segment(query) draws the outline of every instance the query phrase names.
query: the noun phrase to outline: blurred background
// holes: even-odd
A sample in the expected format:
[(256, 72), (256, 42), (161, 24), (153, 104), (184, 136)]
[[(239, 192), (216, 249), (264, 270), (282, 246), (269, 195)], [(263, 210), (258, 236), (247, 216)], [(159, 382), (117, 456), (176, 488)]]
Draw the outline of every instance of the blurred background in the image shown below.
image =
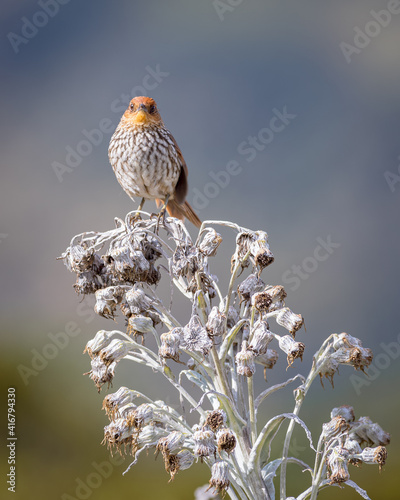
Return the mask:
[[(128, 474), (121, 476), (129, 463), (111, 463), (109, 452), (100, 444), (107, 421), (100, 407), (107, 390), (99, 394), (84, 372), (89, 371), (89, 358), (81, 352), (98, 329), (113, 328), (112, 323), (94, 316), (92, 297), (82, 302), (72, 288), (74, 278), (57, 259), (74, 235), (84, 231), (108, 229), (135, 206), (119, 187), (107, 159), (109, 139), (131, 97), (144, 94), (155, 97), (165, 123), (178, 141), (189, 167), (190, 192), (188, 198), (203, 219), (230, 220), (249, 228), (267, 230), (276, 262), (263, 273), (264, 282), (286, 285), (288, 306), (305, 317), (307, 329), (297, 335), (306, 345), (305, 359), (288, 370), (282, 355), (268, 382), (299, 372), (307, 375), (313, 354), (329, 333), (345, 331), (358, 338), (376, 354), (368, 376), (343, 366), (333, 389), (327, 380), (324, 388), (316, 381), (300, 415), (309, 425), (316, 440), (334, 405), (351, 404), (357, 417), (367, 415), (393, 435), (387, 464), (380, 474), (377, 467), (351, 468), (351, 476), (375, 499), (398, 499), (397, 471), (400, 465), (398, 437), (400, 334), (398, 323), (399, 296), (400, 120), (400, 5), (393, 1), (281, 2), (277, 0), (106, 1), (4, 0), (1, 17), (1, 139), (0, 308), (2, 332), (1, 393), (5, 408), (8, 387), (15, 387), (17, 403), (17, 491), (13, 499), (137, 498), (194, 499), (193, 491), (208, 481), (208, 469), (199, 463), (169, 482), (161, 460), (143, 456)], [(120, 363), (113, 389), (126, 385), (173, 402), (175, 395), (152, 374)], [(293, 409), (291, 387), (266, 405), (262, 418)], [(296, 434), (292, 454), (307, 460), (311, 458), (303, 432)], [(320, 499), (358, 498), (353, 489), (322, 491)], [(289, 494), (300, 494), (308, 479), (294, 468)], [(229, 236), (214, 265), (227, 267), (233, 248)], [(110, 464), (107, 477), (96, 483), (96, 467), (104, 461)], [(6, 453), (3, 445), (1, 489), (6, 494)], [(74, 333), (55, 349), (54, 336), (67, 330)], [(255, 383), (258, 391), (266, 387), (260, 369)], [(235, 175), (226, 174), (228, 162), (236, 162)]]

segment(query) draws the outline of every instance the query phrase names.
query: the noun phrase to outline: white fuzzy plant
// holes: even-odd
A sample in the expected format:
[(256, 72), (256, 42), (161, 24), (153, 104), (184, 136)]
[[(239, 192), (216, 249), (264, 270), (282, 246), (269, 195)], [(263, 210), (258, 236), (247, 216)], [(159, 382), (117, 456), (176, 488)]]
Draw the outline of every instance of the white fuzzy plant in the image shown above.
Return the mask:
[[(266, 371), (276, 365), (279, 350), (285, 354), (289, 366), (302, 357), (305, 345), (294, 338), (305, 322), (301, 316), (292, 312), (285, 304), (286, 293), (283, 287), (267, 285), (260, 279), (261, 272), (274, 261), (266, 232), (246, 229), (229, 222), (205, 221), (194, 243), (182, 222), (174, 218), (156, 219), (143, 212), (130, 212), (124, 220), (116, 219), (116, 228), (106, 232), (90, 232), (75, 236), (62, 257), (68, 269), (77, 274), (75, 289), (80, 294), (96, 294), (95, 312), (106, 318), (114, 318), (118, 307), (126, 318), (127, 330), (99, 331), (85, 348), (91, 359), (90, 377), (99, 389), (105, 384), (111, 385), (115, 370), (122, 359), (137, 363), (165, 378), (178, 391), (181, 403), (177, 409), (132, 388), (122, 387), (105, 397), (103, 406), (110, 420), (104, 431), (104, 441), (112, 451), (131, 454), (135, 465), (141, 452), (152, 449), (163, 456), (165, 467), (172, 479), (199, 459), (211, 468), (209, 487), (213, 492), (199, 494), (198, 498), (209, 498), (220, 493), (234, 499), (286, 499), (287, 463), (293, 463), (310, 473), (310, 487), (296, 495), (297, 500), (316, 499), (319, 491), (329, 486), (347, 484), (368, 500), (368, 494), (350, 479), (349, 466), (363, 463), (383, 465), (387, 456), (386, 447), (391, 437), (367, 417), (356, 419), (352, 407), (344, 406), (332, 409), (330, 422), (324, 424), (316, 449), (306, 425), (299, 417), (301, 407), (313, 381), (317, 376), (331, 380), (341, 363), (362, 370), (372, 362), (372, 352), (357, 339), (345, 333), (330, 335), (314, 356), (311, 369), (307, 377), (298, 374), (281, 383), (267, 388), (256, 396), (253, 382), (257, 364)], [(216, 254), (223, 237), (214, 230), (215, 226), (224, 226), (236, 232), (236, 246), (231, 261), (231, 273), (227, 292), (220, 290), (217, 277), (210, 271), (210, 261)], [(275, 416), (265, 423), (256, 421), (259, 407), (270, 395), (294, 382), (299, 385), (294, 391), (294, 411)], [(171, 281), (183, 296), (191, 302), (191, 317), (181, 325), (171, 310), (156, 296), (155, 287), (162, 277)], [(315, 454), (313, 467), (289, 455), (292, 433), (296, 424), (303, 428)], [(271, 443), (285, 420), (289, 422), (281, 454), (271, 459)], [(189, 425), (184, 409), (184, 403), (198, 416), (195, 426)], [(289, 333), (283, 336), (273, 333), (272, 321), (285, 328)], [(200, 400), (190, 393), (194, 383), (202, 393)], [(275, 491), (274, 478), (280, 468), (279, 492)], [(145, 342), (152, 335), (155, 341)]]

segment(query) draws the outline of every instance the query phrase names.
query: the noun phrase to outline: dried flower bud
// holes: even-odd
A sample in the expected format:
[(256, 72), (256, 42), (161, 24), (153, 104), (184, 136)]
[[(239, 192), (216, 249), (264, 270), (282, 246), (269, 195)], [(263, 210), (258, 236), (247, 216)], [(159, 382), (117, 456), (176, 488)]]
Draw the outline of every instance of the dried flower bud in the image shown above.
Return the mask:
[(264, 292), (258, 292), (254, 294), (251, 298), (251, 302), (252, 306), (256, 308), (259, 312), (264, 312), (268, 311), (268, 309), (272, 302), (272, 298), (270, 296), (267, 292), (263, 291)]
[(364, 442), (368, 445), (379, 446), (387, 446), (390, 442), (390, 435), (381, 428), (378, 423), (373, 423), (369, 417), (360, 417), (358, 421), (354, 422), (352, 429), (352, 433), (356, 434)]
[(221, 457), (221, 451), (224, 451), (228, 453), (228, 455), (233, 451), (236, 445), (236, 438), (232, 431), (228, 428), (224, 428), (219, 430), (216, 435), (218, 452)]
[(206, 329), (209, 335), (212, 337), (222, 336), (224, 334), (225, 330), (226, 318), (225, 314), (221, 312), (217, 306), (214, 306), (211, 311), (208, 317), (208, 320), (206, 325)]
[(346, 421), (347, 422), (353, 422), (355, 419), (354, 408), (348, 405), (342, 405), (344, 406), (337, 407), (332, 409), (330, 416), (333, 418), (338, 416), (342, 416)]
[(179, 350), (181, 339), (183, 336), (183, 329), (179, 328), (174, 328), (171, 332), (164, 333), (160, 336), (161, 344), (159, 350), (159, 357), (166, 359), (172, 359), (177, 362), (179, 361)]
[(135, 428), (140, 430), (140, 429), (148, 424), (153, 420), (154, 414), (153, 407), (149, 404), (145, 403), (139, 406), (138, 406), (134, 413), (130, 416), (128, 420), (131, 426)]
[(229, 329), (233, 328), (240, 319), (239, 313), (237, 311), (233, 306), (229, 306), (227, 320), (227, 326)]
[(325, 443), (330, 443), (331, 439), (340, 435), (346, 432), (351, 427), (348, 423), (345, 418), (340, 415), (332, 418), (330, 422), (323, 424), (322, 429), (322, 436)]
[(124, 289), (120, 286), (111, 286), (104, 289), (99, 289), (95, 294), (96, 299), (96, 303), (94, 308), (96, 313), (104, 317), (109, 319), (113, 319), (117, 304), (120, 303), (124, 294)]
[(201, 323), (200, 319), (197, 315), (193, 315), (190, 319), (189, 323), (184, 327), (183, 332), (183, 337), (181, 341), (181, 345), (182, 349), (189, 351), (194, 351), (201, 352), (205, 356), (208, 354), (212, 347), (212, 342), (208, 336), (207, 331)]
[(238, 292), (243, 302), (244, 301), (249, 301), (254, 293), (262, 291), (265, 287), (265, 283), (255, 274), (250, 274), (238, 287)]
[(105, 410), (108, 417), (114, 418), (114, 416), (120, 407), (124, 406), (132, 402), (136, 398), (135, 393), (126, 387), (120, 387), (115, 393), (111, 393), (104, 398), (102, 408)]
[(277, 323), (287, 329), (292, 336), (295, 337), (295, 333), (303, 326), (304, 320), (301, 314), (296, 314), (292, 312), (289, 308), (281, 309), (276, 318)]
[(99, 392), (100, 392), (102, 386), (106, 383), (110, 386), (112, 382), (114, 375), (115, 368), (117, 363), (113, 362), (110, 364), (106, 364), (102, 361), (100, 357), (96, 356), (95, 358), (91, 360), (91, 370), (83, 375), (89, 375), (89, 378), (93, 380)]
[(273, 339), (273, 335), (269, 330), (269, 326), (267, 321), (262, 320), (258, 320), (254, 325), (250, 344), (247, 348), (252, 350), (256, 356), (265, 354), (267, 350), (269, 344)]
[(225, 411), (221, 409), (217, 409), (219, 410), (214, 410), (209, 412), (205, 423), (213, 432), (216, 432), (219, 428), (224, 426), (226, 425), (227, 417)]
[[(350, 455), (354, 455), (358, 454), (362, 452), (362, 449), (358, 441), (354, 439), (349, 435), (346, 435), (346, 438), (343, 447), (349, 451)], [(351, 457), (350, 462), (354, 465), (358, 465), (360, 461)]]
[(282, 285), (276, 285), (272, 286), (269, 286), (265, 291), (269, 294), (272, 299), (273, 303), (280, 303), (284, 302), (285, 298), (287, 297), (287, 293)]
[(171, 477), (170, 481), (173, 480), (176, 474), (180, 470), (185, 470), (191, 467), (194, 462), (194, 457), (192, 453), (188, 450), (181, 450), (175, 455), (169, 455), (168, 459), (168, 463), (165, 464), (166, 471), (170, 473)]
[(330, 484), (340, 484), (350, 479), (350, 475), (348, 471), (348, 463), (349, 453), (346, 449), (338, 447), (334, 447), (327, 458), (327, 464), (329, 472), (328, 476), (330, 480)]
[(199, 246), (199, 250), (206, 256), (216, 256), (217, 249), (222, 241), (222, 236), (213, 229), (209, 229), (203, 239)]
[(133, 315), (129, 317), (128, 324), (128, 328), (127, 330), (128, 334), (139, 335), (143, 335), (154, 330), (154, 327), (152, 319), (141, 315)]
[(213, 464), (211, 470), (211, 478), (209, 482), (209, 489), (214, 488), (214, 493), (218, 493), (225, 492), (230, 485), (228, 468), (228, 464), (222, 461), (218, 461)]
[(113, 339), (107, 346), (100, 351), (98, 355), (104, 364), (108, 365), (114, 362), (118, 362), (118, 361), (126, 356), (131, 348), (131, 343), (123, 341), (119, 339)]
[(279, 346), (281, 350), (287, 354), (288, 367), (292, 365), (295, 359), (299, 358), (302, 360), (303, 355), (305, 347), (304, 343), (299, 342), (295, 342), (291, 336), (287, 335), (279, 338)]
[(242, 344), (241, 351), (236, 354), (237, 374), (243, 375), (247, 377), (251, 377), (255, 372), (255, 365), (254, 361), (255, 355), (253, 351), (248, 349), (246, 340)]
[(194, 447), (194, 454), (200, 457), (215, 455), (216, 451), (216, 448), (214, 434), (210, 429), (203, 427), (203, 428), (194, 432), (193, 436), (193, 440), (195, 444)]
[(271, 264), (274, 260), (274, 256), (270, 249), (268, 242), (268, 236), (266, 232), (260, 231), (256, 231), (256, 240), (250, 244), (250, 248), (251, 256), (255, 263), (257, 267), (259, 267), (261, 272), (265, 267)]
[(333, 347), (335, 350), (339, 350), (341, 348), (349, 348), (362, 347), (362, 344), (360, 340), (344, 332), (340, 334), (334, 334), (333, 337)]
[(96, 334), (92, 340), (88, 341), (84, 350), (83, 353), (88, 352), (89, 356), (93, 359), (94, 355), (96, 355), (99, 351), (107, 346), (111, 341), (112, 337), (111, 333), (104, 330), (99, 330)]
[(182, 433), (178, 431), (173, 431), (167, 436), (160, 438), (157, 444), (156, 448), (156, 452), (160, 452), (160, 450), (163, 454), (168, 454), (168, 455), (177, 451), (182, 447), (184, 441), (184, 437)]
[(255, 358), (255, 362), (263, 366), (264, 368), (264, 378), (267, 383), (266, 369), (272, 369), (275, 365), (278, 359), (278, 353), (276, 350), (272, 349), (268, 349), (265, 353), (261, 355), (257, 355)]
[(357, 370), (364, 371), (364, 368), (368, 367), (371, 363), (373, 358), (373, 354), (371, 350), (366, 348), (358, 347), (350, 348), (342, 347), (336, 351), (332, 354), (332, 358), (336, 360), (340, 364), (345, 364), (353, 366)]
[(153, 300), (145, 294), (145, 293), (141, 288), (134, 287), (125, 293), (125, 300), (129, 307), (131, 314), (135, 315), (139, 315), (148, 310), (153, 304)]
[(334, 357), (330, 356), (331, 357), (327, 358), (321, 367), (319, 372), (321, 385), (324, 387), (322, 379), (323, 379), (323, 377), (327, 378), (331, 383), (332, 387), (334, 387), (333, 378), (334, 374), (338, 371), (339, 363)]
[(76, 292), (81, 295), (86, 295), (95, 293), (98, 290), (102, 288), (102, 284), (97, 274), (93, 270), (89, 270), (78, 274), (76, 282), (73, 286)]
[(120, 418), (113, 421), (108, 425), (104, 427), (104, 438), (101, 444), (107, 444), (107, 448), (112, 452), (113, 446), (116, 446), (118, 452), (122, 455), (121, 448), (122, 445), (126, 446), (132, 446), (135, 440), (134, 431), (127, 419)]

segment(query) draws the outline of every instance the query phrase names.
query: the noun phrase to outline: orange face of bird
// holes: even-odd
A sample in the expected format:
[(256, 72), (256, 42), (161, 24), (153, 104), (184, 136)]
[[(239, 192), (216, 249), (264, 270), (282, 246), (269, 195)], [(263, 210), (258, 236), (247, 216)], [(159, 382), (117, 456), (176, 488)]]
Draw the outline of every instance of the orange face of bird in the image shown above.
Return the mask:
[(155, 101), (151, 98), (143, 96), (139, 96), (132, 99), (127, 109), (124, 114), (124, 120), (133, 125), (143, 125), (162, 124), (162, 120), (157, 108)]

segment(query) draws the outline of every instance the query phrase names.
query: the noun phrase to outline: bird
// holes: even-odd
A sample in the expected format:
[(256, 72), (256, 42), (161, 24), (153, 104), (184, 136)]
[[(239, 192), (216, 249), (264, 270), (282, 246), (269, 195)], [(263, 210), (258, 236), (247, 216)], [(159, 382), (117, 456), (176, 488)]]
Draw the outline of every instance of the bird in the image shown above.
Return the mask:
[(172, 216), (182, 220), (186, 218), (197, 227), (201, 227), (201, 221), (186, 199), (188, 188), (188, 169), (179, 146), (170, 131), (165, 127), (154, 98), (139, 96), (131, 100), (111, 138), (108, 151), (109, 160), (118, 181), (125, 192), (132, 198), (141, 197), (141, 201), (137, 210), (142, 210), (145, 200), (155, 200), (158, 207), (162, 207), (159, 216), (165, 216), (165, 210)]

